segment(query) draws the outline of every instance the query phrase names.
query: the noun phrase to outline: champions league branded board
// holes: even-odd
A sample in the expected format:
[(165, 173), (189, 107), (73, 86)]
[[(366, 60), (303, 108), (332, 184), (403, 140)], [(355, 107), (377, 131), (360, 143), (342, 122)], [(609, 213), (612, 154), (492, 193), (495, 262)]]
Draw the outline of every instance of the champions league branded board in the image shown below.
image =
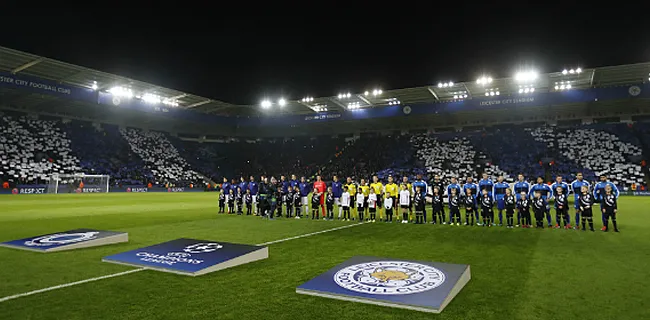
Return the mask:
[(121, 264), (186, 275), (196, 276), (259, 260), (268, 258), (268, 248), (260, 246), (190, 239), (183, 238), (175, 240), (110, 256), (103, 258), (104, 262)]
[(44, 235), (1, 243), (0, 246), (19, 249), (41, 252), (49, 252), (60, 251), (99, 246), (124, 242), (128, 242), (128, 233), (122, 232), (106, 231), (90, 229), (76, 229), (68, 231)]
[(358, 256), (348, 260), (300, 286), (296, 289), (297, 293), (331, 298), (427, 312), (440, 313), (468, 282), (471, 278), (469, 265), (453, 264)]

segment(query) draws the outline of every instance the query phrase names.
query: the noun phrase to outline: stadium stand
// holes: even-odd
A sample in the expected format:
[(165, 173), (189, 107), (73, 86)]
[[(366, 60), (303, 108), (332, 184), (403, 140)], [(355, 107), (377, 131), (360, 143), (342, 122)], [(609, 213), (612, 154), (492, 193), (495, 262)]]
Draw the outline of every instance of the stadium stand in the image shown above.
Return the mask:
[(171, 143), (163, 133), (129, 128), (120, 128), (120, 132), (129, 144), (133, 152), (141, 157), (147, 167), (153, 175), (156, 184), (166, 184), (170, 183), (183, 186), (193, 184), (200, 185), (203, 181), (203, 176), (191, 169), (190, 165), (180, 155), (177, 150)]
[(606, 174), (614, 183), (624, 186), (630, 185), (636, 183), (642, 184), (644, 180), (640, 164), (632, 163), (631, 158), (641, 159), (642, 151), (639, 146), (621, 141), (618, 136), (596, 128), (576, 128), (574, 129), (564, 129), (559, 131), (557, 141), (559, 149), (563, 156), (594, 172), (597, 175)]
[(61, 124), (71, 141), (72, 150), (80, 160), (80, 165), (84, 173), (93, 174), (105, 174), (110, 176), (110, 185), (144, 185), (153, 180), (153, 176), (150, 170), (146, 169), (141, 158), (132, 152), (130, 146), (121, 135), (117, 127), (112, 125), (104, 125), (96, 127), (87, 122), (73, 121)]
[(65, 174), (75, 173), (81, 170), (78, 159), (73, 155), (70, 142), (65, 133), (58, 128), (55, 121), (33, 119), (26, 117), (14, 116), (5, 113), (0, 119), (0, 156), (2, 165), (0, 175), (4, 181), (9, 181), (15, 184), (29, 184), (46, 183), (49, 179), (49, 175), (54, 173)]
[(470, 139), (475, 148), (486, 155), (504, 171), (510, 173), (513, 179), (520, 173), (529, 178), (546, 175), (543, 167), (538, 164), (539, 160), (546, 155), (547, 150), (545, 144), (537, 141), (527, 132), (522, 127), (516, 126), (501, 126), (503, 127), (487, 128), (478, 133), (471, 135)]

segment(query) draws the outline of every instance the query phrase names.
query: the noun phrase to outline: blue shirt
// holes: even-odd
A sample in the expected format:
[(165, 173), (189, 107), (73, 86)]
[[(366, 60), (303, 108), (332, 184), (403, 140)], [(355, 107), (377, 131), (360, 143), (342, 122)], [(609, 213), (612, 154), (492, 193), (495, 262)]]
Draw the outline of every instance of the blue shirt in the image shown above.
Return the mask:
[(519, 181), (514, 184), (514, 193), (518, 195), (524, 192), (527, 194), (529, 193), (530, 189), (530, 185), (529, 183), (524, 181), (523, 182), (519, 182)]
[(248, 183), (246, 181), (238, 183), (240, 188), (241, 188), (241, 192), (244, 193), (245, 193), (245, 192), (248, 187)]
[(258, 183), (254, 181), (248, 183), (248, 188), (250, 191), (251, 195), (257, 195), (258, 191)]
[(487, 190), (489, 195), (491, 196), (492, 195), (494, 183), (488, 178), (489, 179), (481, 179), (478, 184), (480, 191)]
[(339, 181), (334, 182), (334, 181), (331, 183), (332, 191), (334, 198), (340, 198), (342, 194), (342, 183)]
[(581, 193), (581, 188), (582, 186), (586, 186), (589, 190), (590, 185), (587, 181), (581, 180), (583, 181), (578, 180), (574, 180), (570, 185), (572, 190), (574, 194), (574, 198), (577, 200), (579, 197)]
[(290, 180), (289, 182), (292, 189), (296, 187), (297, 185), (298, 187), (299, 181), (297, 180)]
[(564, 182), (561, 182), (559, 183), (556, 182), (551, 185), (552, 194), (554, 198), (557, 194), (557, 187), (561, 187), (563, 189), (563, 193), (564, 195), (568, 195), (569, 193), (569, 186), (568, 184)]
[(290, 185), (288, 181), (284, 180), (286, 181), (280, 181), (280, 182), (282, 189), (282, 193), (285, 193), (285, 195), (288, 191), (289, 185)]
[(478, 185), (475, 183), (467, 183), (463, 185), (463, 195), (466, 195), (466, 192), (469, 188), (472, 192), (472, 194), (475, 199), (478, 195)]
[(498, 182), (494, 184), (493, 191), (494, 196), (496, 200), (500, 200), (504, 198), (506, 191), (506, 189), (510, 189), (510, 187), (508, 183), (504, 182)]
[(416, 187), (420, 187), (421, 188), (421, 192), (420, 192), (423, 197), (425, 197), (427, 192), (428, 185), (427, 184), (424, 180), (417, 180), (419, 181), (415, 181), (412, 185), (413, 191), (415, 194)]
[(301, 196), (308, 196), (308, 195), (310, 191), (310, 185), (306, 182), (299, 182), (299, 184), (298, 184)]
[(605, 195), (605, 189), (606, 185), (610, 185), (612, 187), (612, 191), (616, 197), (617, 199), (619, 195), (619, 191), (618, 189), (614, 184), (609, 181), (605, 181), (607, 182), (598, 182), (594, 188), (593, 193), (594, 197), (597, 201), (601, 201), (601, 195)]
[(547, 200), (552, 193), (552, 191), (550, 187), (546, 184), (542, 183), (543, 184), (534, 184), (531, 188), (529, 194), (530, 199), (534, 198), (534, 193), (538, 190), (541, 194), (541, 198), (545, 200)]
[(459, 184), (451, 183), (447, 188), (447, 195), (449, 200), (451, 197), (451, 189), (455, 189), (458, 191), (455, 193), (459, 196), (460, 196), (461, 190), (461, 188)]
[(224, 182), (222, 185), (222, 192), (226, 192), (224, 193), (229, 194), (229, 192), (231, 189), (231, 184), (227, 182)]

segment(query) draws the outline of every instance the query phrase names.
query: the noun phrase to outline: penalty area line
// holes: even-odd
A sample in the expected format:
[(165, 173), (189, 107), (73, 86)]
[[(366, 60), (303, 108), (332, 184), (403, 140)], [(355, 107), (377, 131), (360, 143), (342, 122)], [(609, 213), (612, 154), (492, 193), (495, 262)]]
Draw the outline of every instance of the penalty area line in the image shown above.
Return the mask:
[[(19, 298), (56, 290), (74, 286), (92, 282), (121, 276), (139, 272), (142, 271), (147, 270), (147, 268), (139, 268), (130, 270), (87, 279), (54, 286), (18, 294), (0, 298), (0, 303), (12, 300)], [(334, 231), (353, 227), (365, 224), (366, 222), (358, 223), (324, 230), (278, 240), (257, 244), (259, 246), (268, 245), (311, 236)]]

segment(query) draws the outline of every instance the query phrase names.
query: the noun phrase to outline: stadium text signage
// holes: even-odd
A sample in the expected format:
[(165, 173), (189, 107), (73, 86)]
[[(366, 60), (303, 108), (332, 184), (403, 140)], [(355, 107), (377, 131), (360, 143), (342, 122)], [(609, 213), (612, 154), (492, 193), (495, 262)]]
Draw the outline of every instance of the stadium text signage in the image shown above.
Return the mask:
[(333, 113), (331, 114), (321, 114), (305, 116), (305, 121), (320, 120), (338, 119), (339, 118), (342, 116), (340, 113)]
[(19, 188), (17, 193), (20, 194), (44, 194), (46, 190), (46, 188), (42, 187), (23, 187)]
[(24, 88), (64, 95), (72, 95), (72, 90), (70, 87), (47, 83), (43, 81), (25, 79), (12, 75), (0, 75), (0, 83), (7, 86), (19, 88)]
[(479, 106), (505, 105), (513, 104), (528, 103), (534, 103), (535, 101), (535, 97), (522, 97), (520, 98), (511, 98), (496, 100), (481, 101)]
[(84, 193), (100, 193), (104, 191), (100, 188), (94, 187), (92, 188), (83, 188), (82, 191)]

